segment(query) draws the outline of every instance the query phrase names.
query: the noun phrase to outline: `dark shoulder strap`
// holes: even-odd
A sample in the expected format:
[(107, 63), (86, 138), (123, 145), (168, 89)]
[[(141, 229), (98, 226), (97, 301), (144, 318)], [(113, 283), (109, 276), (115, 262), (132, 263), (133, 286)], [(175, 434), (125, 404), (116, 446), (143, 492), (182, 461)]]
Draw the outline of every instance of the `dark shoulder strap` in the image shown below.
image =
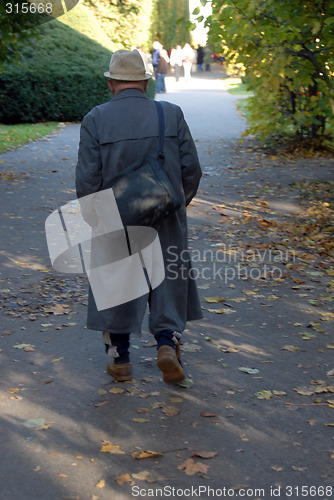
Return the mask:
[(158, 115), (159, 129), (159, 149), (158, 156), (160, 161), (164, 161), (164, 136), (165, 128), (164, 115), (163, 108), (160, 102), (158, 101), (154, 101), (155, 103)]

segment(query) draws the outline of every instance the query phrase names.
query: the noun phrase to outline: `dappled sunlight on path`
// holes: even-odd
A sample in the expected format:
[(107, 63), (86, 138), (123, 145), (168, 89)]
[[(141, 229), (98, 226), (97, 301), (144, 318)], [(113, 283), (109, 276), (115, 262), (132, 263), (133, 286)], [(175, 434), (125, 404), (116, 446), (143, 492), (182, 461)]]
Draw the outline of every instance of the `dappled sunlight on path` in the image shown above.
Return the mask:
[[(86, 329), (87, 286), (85, 277), (63, 275), (52, 270), (47, 256), (44, 221), (53, 210), (74, 197), (74, 175), (79, 137), (79, 124), (67, 125), (60, 133), (1, 156), (2, 169), (16, 172), (14, 179), (2, 181), (1, 226), (5, 236), (0, 250), (2, 309), (0, 364), (2, 411), (0, 437), (5, 454), (0, 471), (4, 486), (1, 492), (4, 500), (56, 500), (63, 498), (82, 500), (130, 500), (134, 486), (153, 498), (159, 497), (146, 491), (167, 486), (178, 488), (228, 488), (237, 497), (241, 487), (262, 489), (269, 495), (271, 485), (277, 484), (330, 486), (333, 458), (330, 444), (333, 409), (332, 331), (333, 325), (333, 277), (330, 241), (331, 224), (313, 211), (308, 216), (320, 220), (310, 233), (307, 216), (308, 204), (324, 202), (327, 211), (331, 203), (329, 179), (333, 178), (333, 160), (291, 160), (267, 155), (249, 139), (239, 143), (247, 124), (235, 107), (238, 96), (231, 96), (225, 89), (222, 74), (194, 76), (188, 83), (167, 77), (167, 93), (156, 98), (181, 105), (196, 143), (204, 173), (198, 194), (188, 208), (188, 240), (204, 318), (188, 325), (183, 337), (182, 358), (187, 377), (195, 382), (190, 390), (164, 384), (156, 364), (156, 349), (145, 320), (142, 337), (132, 336), (131, 347), (134, 381), (116, 384), (106, 372), (107, 361), (100, 335)], [(295, 183), (320, 180), (325, 182), (302, 199)], [(151, 450), (149, 459), (137, 459), (134, 453)], [(194, 467), (194, 475), (189, 475), (186, 463)], [(204, 465), (205, 473), (196, 473)]]
[(246, 122), (237, 109), (237, 102), (240, 97), (229, 94), (226, 90), (226, 85), (220, 73), (215, 73), (216, 78), (194, 77), (187, 83), (182, 77), (179, 82), (176, 82), (174, 77), (167, 77), (166, 82), (167, 92), (156, 96), (156, 100), (168, 101), (180, 106), (185, 116), (199, 151), (201, 160), (204, 165), (211, 160), (204, 158), (211, 154), (212, 148), (218, 150), (223, 146), (222, 141), (230, 139), (240, 139), (246, 128)]
[(210, 78), (206, 78), (205, 76), (195, 76), (198, 74), (195, 73), (190, 80), (186, 81), (183, 77), (177, 82), (173, 76), (166, 76), (166, 84), (167, 92), (177, 92), (199, 90), (226, 90), (226, 84), (221, 74), (217, 73), (214, 73), (214, 76)]

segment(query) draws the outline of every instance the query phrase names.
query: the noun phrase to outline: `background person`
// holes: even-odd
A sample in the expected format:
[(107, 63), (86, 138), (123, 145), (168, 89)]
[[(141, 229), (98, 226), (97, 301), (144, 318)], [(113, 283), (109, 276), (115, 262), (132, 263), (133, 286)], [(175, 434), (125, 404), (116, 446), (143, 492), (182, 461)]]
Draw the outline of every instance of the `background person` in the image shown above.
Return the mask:
[(183, 48), (183, 61), (184, 75), (185, 81), (189, 81), (191, 78), (191, 70), (195, 54), (189, 43), (186, 43)]
[(151, 74), (152, 74), (153, 70), (152, 57), (150, 53), (146, 52), (145, 48), (142, 45), (141, 47), (137, 47), (138, 52), (139, 52), (143, 59), (145, 66), (147, 72)]
[(198, 45), (197, 52), (197, 71), (202, 73), (203, 69), (204, 49), (202, 46)]
[(205, 71), (211, 71), (212, 54), (210, 48), (206, 46), (204, 49), (204, 54), (203, 61), (205, 65)]
[(155, 78), (157, 78), (157, 67), (159, 62), (160, 56), (160, 52), (162, 48), (163, 47), (161, 43), (157, 41), (156, 40), (153, 44), (152, 63), (154, 71)]
[(174, 70), (174, 74), (176, 82), (178, 82), (183, 73), (183, 58), (182, 47), (179, 45), (177, 45), (176, 49), (172, 49), (170, 59), (170, 64), (171, 66)]
[(161, 48), (160, 52), (160, 56), (156, 71), (157, 77), (157, 85), (156, 92), (159, 93), (166, 93), (165, 78), (166, 75), (168, 70), (169, 62), (169, 58), (166, 50)]

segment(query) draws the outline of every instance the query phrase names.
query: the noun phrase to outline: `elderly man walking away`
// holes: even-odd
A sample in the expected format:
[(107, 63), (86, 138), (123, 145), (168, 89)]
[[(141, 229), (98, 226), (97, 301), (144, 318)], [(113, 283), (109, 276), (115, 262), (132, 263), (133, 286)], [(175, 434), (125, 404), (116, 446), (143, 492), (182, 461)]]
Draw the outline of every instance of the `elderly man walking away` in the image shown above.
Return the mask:
[[(178, 384), (185, 378), (180, 358), (179, 342), (187, 321), (200, 319), (202, 315), (195, 282), (191, 277), (191, 264), (187, 246), (187, 230), (186, 207), (196, 194), (201, 176), (201, 170), (195, 145), (180, 107), (168, 102), (162, 102), (165, 126), (164, 141), (164, 168), (181, 200), (181, 206), (175, 213), (168, 216), (157, 229), (164, 259), (165, 277), (161, 284), (146, 295), (108, 309), (98, 310), (90, 288), (89, 296), (87, 328), (102, 331), (104, 343), (110, 359), (106, 370), (118, 381), (132, 380), (132, 367), (129, 354), (129, 344), (130, 334), (140, 334), (146, 309), (149, 304), (149, 328), (157, 342), (157, 364), (166, 383)], [(98, 192), (108, 185), (112, 179), (140, 157), (155, 157), (159, 147), (159, 124), (155, 102), (144, 94), (151, 74), (146, 73), (144, 63), (138, 51), (119, 50), (113, 54), (108, 71), (104, 73), (113, 96), (110, 101), (94, 108), (84, 117), (81, 127), (78, 160), (76, 171), (76, 188), (78, 198)]]

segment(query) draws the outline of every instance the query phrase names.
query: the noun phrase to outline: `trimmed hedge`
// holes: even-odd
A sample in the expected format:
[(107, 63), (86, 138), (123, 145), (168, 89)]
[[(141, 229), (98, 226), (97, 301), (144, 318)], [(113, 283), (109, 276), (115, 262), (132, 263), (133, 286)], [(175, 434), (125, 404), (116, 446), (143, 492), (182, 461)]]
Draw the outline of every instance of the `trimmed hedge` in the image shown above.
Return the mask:
[[(0, 123), (6, 124), (25, 123), (33, 123), (47, 121), (57, 121), (74, 122), (79, 121), (95, 106), (111, 99), (111, 94), (105, 77), (95, 74), (76, 73), (70, 74), (65, 71), (54, 72), (51, 76), (44, 68), (36, 72), (31, 70), (23, 74), (15, 69), (4, 71), (0, 76)], [(155, 93), (155, 81), (150, 79), (146, 94), (153, 99)]]
[[(27, 46), (22, 47), (21, 58), (17, 64), (6, 64), (1, 67), (0, 74), (0, 122), (5, 124), (26, 123), (32, 123), (46, 121), (79, 121), (95, 106), (107, 101), (112, 97), (103, 73), (108, 68), (111, 55), (111, 51), (100, 45), (91, 39), (55, 20), (42, 27), (39, 37)], [(148, 96), (153, 98), (155, 94), (155, 81), (150, 80), (147, 92)]]
[(31, 70), (24, 74), (16, 70), (6, 71), (0, 75), (0, 99), (2, 104), (0, 112), (0, 122), (7, 124), (19, 123), (23, 122), (28, 123), (47, 121), (80, 121), (85, 114), (94, 106), (107, 101), (111, 96), (106, 83), (106, 79), (97, 75), (76, 73), (70, 74), (64, 71), (56, 72), (51, 75), (44, 68), (36, 72)]

